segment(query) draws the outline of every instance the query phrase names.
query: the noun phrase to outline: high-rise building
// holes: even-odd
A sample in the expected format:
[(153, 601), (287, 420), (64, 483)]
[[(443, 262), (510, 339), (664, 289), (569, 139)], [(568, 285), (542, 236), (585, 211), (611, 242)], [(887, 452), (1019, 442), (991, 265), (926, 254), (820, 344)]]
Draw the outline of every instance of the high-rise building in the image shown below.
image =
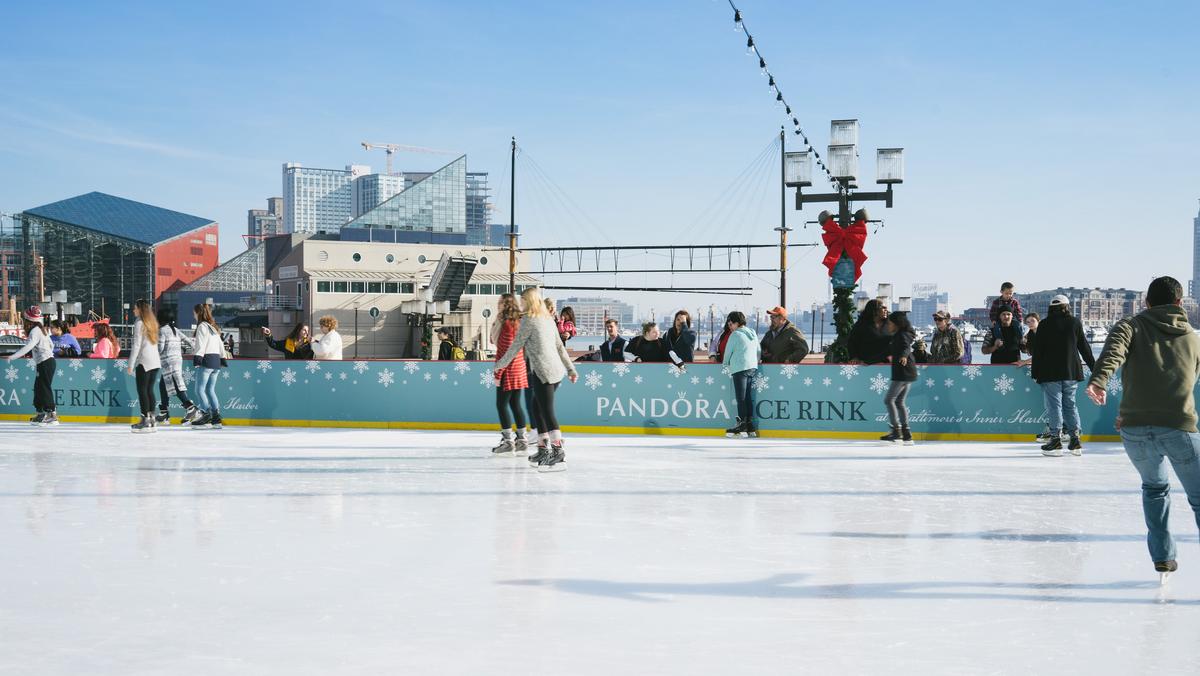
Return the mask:
[(267, 200), (267, 209), (248, 209), (247, 234), (250, 238), (255, 240), (277, 235), (284, 233), (283, 210), (283, 198), (273, 197)]
[(354, 217), (354, 180), (370, 173), (370, 166), (348, 165), (344, 170), (308, 168), (296, 163), (288, 163), (283, 166), (284, 231), (288, 233), (299, 233), (336, 232)]
[(633, 306), (615, 299), (588, 297), (570, 297), (556, 301), (557, 309), (561, 311), (562, 307), (571, 307), (575, 315), (575, 322), (578, 334), (588, 336), (604, 336), (604, 321), (609, 318), (617, 320), (623, 329), (639, 329), (635, 325), (635, 314)]
[(934, 283), (913, 283), (912, 288), (912, 306), (910, 314), (911, 320), (916, 326), (924, 326), (932, 323), (932, 315), (941, 309), (952, 314), (949, 293), (938, 293), (938, 285)]
[(369, 174), (356, 178), (353, 185), (353, 218), (357, 218), (371, 210), (406, 189), (406, 180), (405, 175)]
[(468, 243), (478, 245), (498, 245), (504, 243), (499, 241), (490, 241), (488, 224), (490, 220), (492, 205), (490, 199), (490, 191), (487, 172), (467, 172), (466, 177), (466, 228)]
[(1193, 270), (1192, 277), (1188, 284), (1188, 296), (1194, 298), (1200, 291), (1200, 212), (1193, 220)]

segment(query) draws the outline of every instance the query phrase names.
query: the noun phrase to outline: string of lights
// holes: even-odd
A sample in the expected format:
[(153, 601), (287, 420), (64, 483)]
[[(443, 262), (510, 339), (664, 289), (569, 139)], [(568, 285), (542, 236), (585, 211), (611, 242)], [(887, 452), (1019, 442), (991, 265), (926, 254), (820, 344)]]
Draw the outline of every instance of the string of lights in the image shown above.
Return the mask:
[(748, 55), (757, 57), (760, 70), (764, 76), (768, 78), (768, 86), (775, 95), (776, 102), (783, 107), (793, 126), (794, 134), (800, 137), (806, 149), (811, 152), (818, 166), (826, 175), (835, 190), (840, 191), (844, 189), (842, 183), (835, 179), (818, 152), (811, 144), (791, 106), (786, 99), (751, 33), (745, 25), (741, 11), (732, 0), (728, 0), (730, 6), (734, 12), (735, 31), (744, 32), (747, 38), (746, 46)]

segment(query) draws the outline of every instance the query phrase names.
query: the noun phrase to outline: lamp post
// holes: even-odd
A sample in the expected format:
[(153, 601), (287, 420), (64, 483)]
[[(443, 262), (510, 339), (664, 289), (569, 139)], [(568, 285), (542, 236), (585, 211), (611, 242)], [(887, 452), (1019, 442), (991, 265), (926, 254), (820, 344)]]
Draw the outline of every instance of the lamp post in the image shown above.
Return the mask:
[(818, 307), (816, 302), (812, 302), (811, 315), (812, 327), (810, 335), (814, 338), (816, 337), (816, 329), (817, 313)]
[[(893, 207), (893, 185), (903, 183), (903, 148), (877, 148), (876, 169), (876, 184), (887, 186), (884, 191), (858, 192), (858, 119), (832, 120), (827, 157), (829, 171), (838, 185), (837, 192), (805, 194), (804, 189), (812, 185), (812, 157), (816, 152), (804, 151), (785, 153), (784, 164), (785, 184), (796, 189), (795, 208), (800, 211), (805, 203), (831, 203), (837, 205), (837, 219), (833, 224), (822, 214), (822, 226), (825, 230), (827, 244), (840, 252), (835, 265), (831, 261), (830, 275), (834, 290), (834, 321), (837, 328), (837, 337), (827, 352), (826, 360), (830, 362), (845, 362), (848, 357), (847, 340), (854, 318), (853, 293), (861, 273), (858, 264), (866, 258), (856, 251), (857, 259), (852, 259), (847, 253), (848, 245), (860, 247), (866, 236), (865, 226), (856, 233), (838, 233), (830, 228), (840, 228), (844, 231), (867, 220), (866, 209), (860, 209), (852, 215), (851, 205), (857, 202), (883, 202), (887, 208)], [(856, 244), (847, 240), (855, 236), (860, 238)]]

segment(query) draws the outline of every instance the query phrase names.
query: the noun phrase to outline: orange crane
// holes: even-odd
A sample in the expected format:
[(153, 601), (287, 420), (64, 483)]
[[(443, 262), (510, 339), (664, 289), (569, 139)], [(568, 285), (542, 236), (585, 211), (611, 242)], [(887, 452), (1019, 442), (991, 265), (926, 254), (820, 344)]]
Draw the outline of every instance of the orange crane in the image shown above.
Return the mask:
[(388, 175), (393, 175), (393, 155), (398, 151), (446, 155), (459, 154), (454, 151), (450, 151), (414, 146), (394, 144), (381, 144), (362, 142), (361, 144), (364, 149), (369, 151), (373, 149), (382, 149), (386, 151), (386, 166)]

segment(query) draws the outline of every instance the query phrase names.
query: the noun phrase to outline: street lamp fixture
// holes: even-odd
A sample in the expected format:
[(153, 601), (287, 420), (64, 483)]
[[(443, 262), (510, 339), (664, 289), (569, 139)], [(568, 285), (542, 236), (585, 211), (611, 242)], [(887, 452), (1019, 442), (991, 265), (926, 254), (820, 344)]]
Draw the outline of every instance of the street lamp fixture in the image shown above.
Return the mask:
[(828, 148), (829, 170), (835, 179), (851, 184), (857, 179), (858, 169), (857, 145), (843, 144), (834, 145), (830, 144)]
[(798, 186), (807, 187), (812, 185), (812, 154), (808, 151), (800, 151), (798, 152), (788, 152), (784, 154), (785, 170), (785, 183), (790, 186)]
[(858, 146), (858, 138), (859, 124), (857, 119), (844, 119), (842, 120), (831, 120), (831, 126), (830, 145), (843, 145)]
[(889, 185), (902, 183), (904, 170), (903, 155), (903, 148), (882, 148), (877, 150), (876, 171), (877, 176), (876, 183)]

